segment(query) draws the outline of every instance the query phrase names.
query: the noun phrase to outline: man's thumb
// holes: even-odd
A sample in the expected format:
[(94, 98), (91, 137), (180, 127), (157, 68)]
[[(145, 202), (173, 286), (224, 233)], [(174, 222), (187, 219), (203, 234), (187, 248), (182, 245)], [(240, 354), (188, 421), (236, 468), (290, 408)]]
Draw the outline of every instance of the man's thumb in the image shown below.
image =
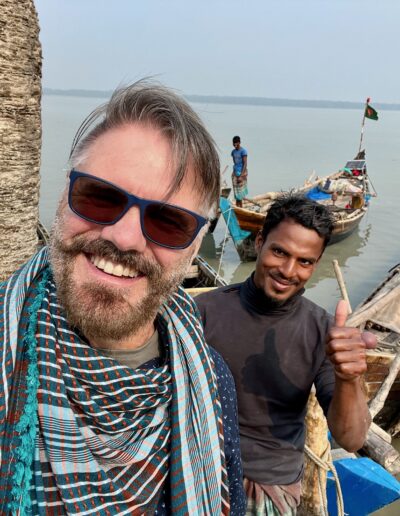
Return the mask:
[(335, 313), (335, 326), (340, 327), (344, 327), (349, 313), (348, 304), (345, 300), (340, 300), (337, 305)]

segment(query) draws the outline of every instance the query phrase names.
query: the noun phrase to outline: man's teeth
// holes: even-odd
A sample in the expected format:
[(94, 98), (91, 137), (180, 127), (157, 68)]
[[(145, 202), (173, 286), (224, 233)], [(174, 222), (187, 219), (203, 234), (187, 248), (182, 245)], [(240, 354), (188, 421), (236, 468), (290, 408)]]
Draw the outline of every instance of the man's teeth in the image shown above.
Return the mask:
[(90, 259), (93, 264), (98, 268), (104, 271), (105, 273), (116, 276), (121, 277), (121, 276), (133, 278), (138, 276), (140, 274), (136, 270), (123, 265), (112, 262), (100, 257), (92, 255)]

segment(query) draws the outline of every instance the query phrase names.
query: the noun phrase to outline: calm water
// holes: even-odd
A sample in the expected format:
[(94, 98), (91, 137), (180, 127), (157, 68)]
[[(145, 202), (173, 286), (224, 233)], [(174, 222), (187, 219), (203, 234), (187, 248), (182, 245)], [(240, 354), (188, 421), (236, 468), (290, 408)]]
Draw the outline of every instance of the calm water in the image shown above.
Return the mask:
[[(358, 150), (361, 119), (361, 113), (353, 110), (339, 110), (234, 106), (195, 106), (206, 121), (220, 147), (223, 167), (230, 163), (230, 138), (235, 132), (242, 136), (242, 145), (248, 149), (249, 183), (250, 196), (272, 190), (286, 189), (303, 184), (313, 171), (322, 176), (337, 170), (343, 166), (347, 160), (353, 158)], [(332, 266), (332, 259), (336, 258), (341, 266), (352, 306), (356, 306), (379, 280), (383, 278), (389, 268), (400, 261), (400, 242), (398, 238), (400, 177), (400, 112), (381, 112), (379, 122), (368, 121), (364, 139), (366, 145), (369, 174), (379, 196), (372, 201), (370, 209), (357, 232), (341, 243), (328, 247), (316, 273), (308, 285), (307, 296), (329, 310), (333, 310), (339, 297), (339, 292)], [(220, 269), (230, 282), (239, 281), (250, 273), (254, 264), (241, 264), (232, 243), (228, 240)], [(225, 226), (222, 221), (213, 237), (206, 242), (208, 256), (214, 256), (213, 266), (219, 265), (221, 247), (225, 238)], [(224, 175), (229, 183), (229, 170)]]
[[(342, 167), (347, 160), (354, 157), (358, 149), (361, 118), (361, 113), (354, 110), (311, 109), (237, 105), (193, 104), (195, 108), (204, 120), (219, 146), (222, 168), (231, 167), (231, 137), (239, 133), (249, 154), (249, 184), (250, 196), (271, 190), (287, 189), (301, 184), (314, 171), (319, 175), (325, 175)], [(328, 248), (307, 288), (307, 296), (328, 310), (333, 311), (340, 294), (332, 267), (332, 259), (336, 258), (341, 266), (352, 306), (356, 306), (391, 267), (400, 261), (400, 240), (398, 236), (400, 180), (400, 112), (381, 111), (379, 121), (367, 121), (364, 141), (366, 145), (369, 174), (378, 193), (357, 232), (345, 240)], [(105, 99), (53, 96), (43, 96), (43, 150), (42, 157), (41, 218), (46, 225), (50, 226), (64, 181), (70, 143), (79, 124), (87, 113)], [(208, 235), (202, 246), (202, 253), (229, 282), (241, 281), (252, 271), (254, 264), (241, 264), (230, 238), (226, 238), (226, 228), (222, 218), (213, 235)], [(222, 176), (230, 183), (230, 170)]]
[[(357, 154), (362, 113), (354, 110), (340, 110), (204, 104), (192, 105), (203, 119), (219, 146), (222, 169), (231, 165), (230, 153), (232, 135), (240, 134), (243, 146), (248, 150), (249, 186), (250, 195), (301, 185), (313, 171), (322, 176), (337, 170)], [(399, 212), (400, 178), (400, 112), (382, 111), (378, 122), (367, 120), (364, 141), (367, 151), (368, 171), (373, 184), (378, 193), (357, 232), (342, 242), (328, 247), (313, 277), (307, 287), (306, 296), (332, 312), (340, 296), (332, 265), (333, 258), (339, 261), (347, 287), (351, 304), (355, 307), (384, 276), (391, 267), (400, 262)], [(43, 96), (43, 128), (42, 175), (40, 215), (46, 226), (50, 227), (64, 182), (69, 150), (74, 134), (83, 118), (105, 99), (53, 96)], [(225, 225), (221, 219), (213, 235), (206, 235), (201, 252), (229, 282), (241, 281), (249, 275), (255, 264), (241, 264), (231, 241), (227, 236)], [(392, 516), (400, 514), (400, 504), (396, 502), (395, 507), (387, 508), (378, 514)], [(229, 169), (223, 176), (230, 183)]]

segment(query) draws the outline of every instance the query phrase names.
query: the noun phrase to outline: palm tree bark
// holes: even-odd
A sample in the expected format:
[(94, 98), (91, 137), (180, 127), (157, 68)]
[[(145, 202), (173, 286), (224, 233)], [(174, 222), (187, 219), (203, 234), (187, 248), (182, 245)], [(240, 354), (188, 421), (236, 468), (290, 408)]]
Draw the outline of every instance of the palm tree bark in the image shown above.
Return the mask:
[(0, 281), (4, 280), (35, 252), (38, 243), (36, 230), (38, 219), (40, 155), (41, 145), (41, 66), (42, 60), (38, 19), (33, 0), (0, 0)]

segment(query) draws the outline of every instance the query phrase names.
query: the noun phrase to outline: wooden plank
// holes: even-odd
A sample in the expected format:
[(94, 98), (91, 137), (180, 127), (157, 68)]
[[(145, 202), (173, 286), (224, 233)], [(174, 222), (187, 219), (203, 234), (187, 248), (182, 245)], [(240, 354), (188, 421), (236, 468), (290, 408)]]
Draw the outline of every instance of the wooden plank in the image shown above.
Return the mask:
[(385, 370), (377, 371), (370, 371), (365, 375), (365, 379), (367, 383), (373, 383), (380, 382), (384, 381), (384, 380), (387, 375), (389, 371), (389, 369)]
[(372, 364), (368, 364), (368, 370), (366, 374), (365, 375), (366, 379), (373, 381), (374, 376), (384, 376), (388, 374), (389, 370), (390, 369), (388, 365)]
[(199, 276), (199, 269), (197, 265), (191, 265), (189, 269), (186, 274), (185, 278), (187, 279), (196, 278)]
[[(374, 389), (380, 386), (382, 382), (383, 381), (370, 381), (372, 382), (367, 382), (367, 385), (368, 389)], [(400, 384), (398, 381), (393, 385), (392, 389), (397, 391), (398, 389), (399, 391)]]
[(185, 291), (186, 292), (192, 296), (195, 296), (215, 289), (219, 287), (199, 287), (197, 288), (186, 288)]
[(370, 363), (382, 363), (389, 364), (393, 361), (394, 357), (393, 353), (389, 352), (377, 351), (371, 350), (367, 350), (366, 352), (367, 362)]
[(391, 365), (388, 376), (385, 379), (376, 395), (369, 405), (370, 412), (372, 418), (376, 416), (380, 411), (383, 407), (386, 399), (391, 389), (400, 370), (400, 349), (396, 356)]

